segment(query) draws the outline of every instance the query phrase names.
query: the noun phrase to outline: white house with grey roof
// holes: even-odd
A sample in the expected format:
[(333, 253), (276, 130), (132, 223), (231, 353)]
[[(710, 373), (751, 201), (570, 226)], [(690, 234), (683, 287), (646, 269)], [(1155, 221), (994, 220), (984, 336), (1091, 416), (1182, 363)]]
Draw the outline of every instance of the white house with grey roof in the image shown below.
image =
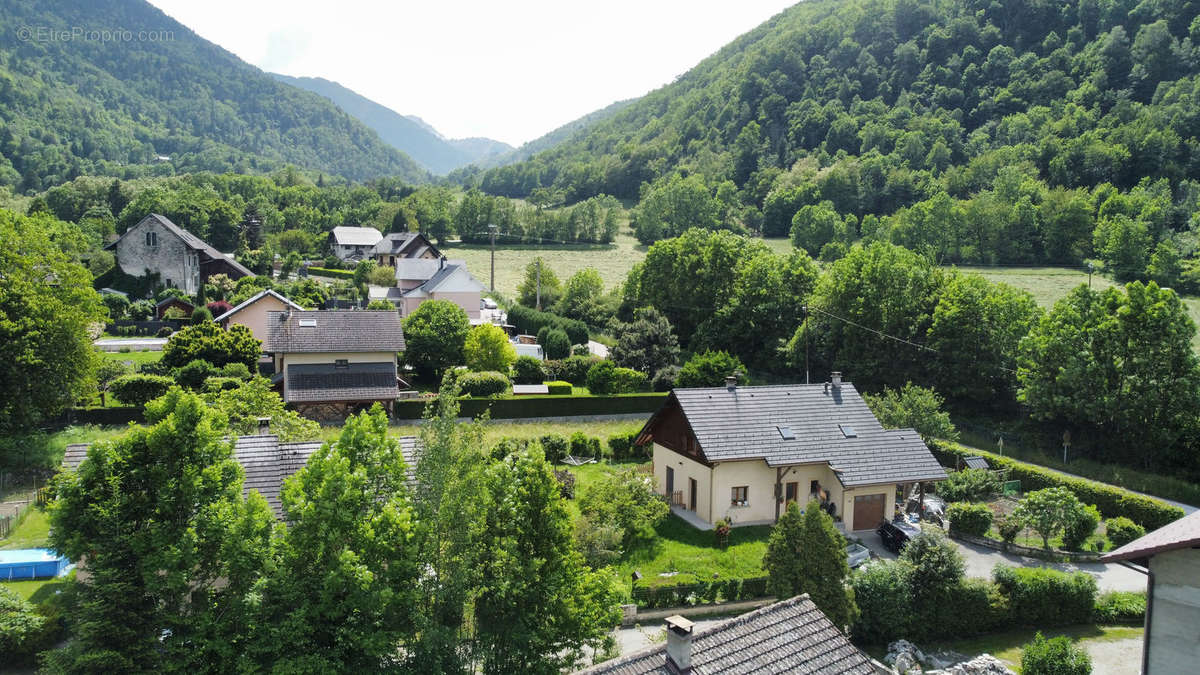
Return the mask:
[(379, 401), (391, 412), (394, 400), (400, 396), (400, 380), (397, 369), (397, 353), (406, 350), (399, 314), (392, 311), (297, 311), (269, 311), (263, 351), (273, 356), (276, 382), (281, 388), (284, 401), (306, 416), (318, 419), (339, 419)]
[(384, 238), (379, 230), (372, 227), (337, 226), (329, 233), (329, 244), (331, 252), (339, 259), (345, 261), (355, 261), (372, 258), (375, 246)]
[(944, 480), (947, 475), (915, 429), (884, 429), (853, 386), (835, 373), (832, 382), (807, 385), (738, 387), (731, 379), (726, 387), (675, 389), (639, 433), (638, 442), (653, 445), (653, 469), (659, 492), (667, 496), (675, 513), (701, 528), (727, 517), (736, 525), (775, 523), (788, 502), (797, 501), (803, 506), (814, 497), (849, 531), (871, 529), (895, 514), (897, 489), (907, 490), (919, 482)]

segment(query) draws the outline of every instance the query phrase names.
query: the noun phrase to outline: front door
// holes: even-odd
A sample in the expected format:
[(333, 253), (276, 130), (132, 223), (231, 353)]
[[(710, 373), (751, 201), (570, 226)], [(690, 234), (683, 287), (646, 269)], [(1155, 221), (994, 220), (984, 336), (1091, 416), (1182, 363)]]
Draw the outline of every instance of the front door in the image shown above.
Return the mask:
[(697, 482), (694, 478), (689, 478), (689, 509), (695, 512), (697, 503)]
[(785, 490), (785, 505), (797, 501), (798, 497), (798, 482), (787, 482)]
[(675, 480), (674, 469), (671, 467), (666, 467), (665, 484), (665, 491), (668, 498), (671, 498), (674, 492), (674, 478)]

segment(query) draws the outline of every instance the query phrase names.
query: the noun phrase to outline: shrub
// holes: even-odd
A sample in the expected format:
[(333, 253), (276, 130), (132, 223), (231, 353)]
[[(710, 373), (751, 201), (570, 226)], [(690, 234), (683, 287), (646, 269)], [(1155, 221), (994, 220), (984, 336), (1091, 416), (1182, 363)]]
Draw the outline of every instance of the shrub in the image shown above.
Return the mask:
[(586, 517), (581, 517), (576, 524), (575, 531), (576, 544), (588, 565), (594, 569), (598, 569), (612, 563), (618, 559), (622, 552), (622, 530), (613, 523), (595, 523)]
[(611, 457), (616, 460), (624, 459), (629, 455), (632, 442), (637, 432), (632, 434), (628, 433), (619, 433), (610, 435), (607, 440), (607, 444)]
[(109, 386), (109, 392), (126, 405), (143, 406), (148, 402), (164, 395), (176, 383), (172, 378), (160, 375), (135, 374), (122, 376), (113, 381)]
[(576, 476), (570, 471), (565, 469), (563, 470), (555, 470), (554, 474), (560, 486), (560, 496), (564, 499), (574, 499), (576, 491)]
[(310, 267), (306, 270), (310, 276), (319, 276), (331, 278), (354, 280), (354, 271), (328, 268), (314, 267)]
[(130, 301), (124, 296), (111, 293), (101, 294), (101, 300), (107, 309), (110, 319), (117, 320), (124, 318), (130, 307)]
[(700, 387), (715, 387), (723, 385), (727, 376), (733, 375), (737, 377), (738, 383), (744, 385), (749, 384), (749, 380), (746, 374), (746, 368), (738, 358), (723, 351), (707, 351), (695, 355), (684, 364), (679, 373), (676, 380), (676, 386), (681, 388)]
[(1049, 540), (1073, 522), (1076, 514), (1083, 506), (1075, 495), (1065, 488), (1047, 488), (1027, 493), (1013, 512), (1013, 516), (1042, 537), (1044, 548), (1050, 549)]
[(1084, 649), (1073, 644), (1070, 639), (1064, 636), (1047, 639), (1038, 631), (1033, 641), (1024, 645), (1021, 661), (1021, 671), (1023, 675), (1090, 675), (1092, 666), (1090, 657)]
[(593, 366), (603, 360), (598, 357), (592, 356), (572, 356), (562, 360), (548, 360), (545, 365), (548, 376), (556, 380), (561, 380), (569, 382), (576, 386), (585, 386), (588, 373)]
[(370, 301), (367, 306), (366, 309), (370, 311), (395, 311), (396, 307), (390, 301), (383, 299), (376, 299)]
[(507, 373), (517, 358), (516, 351), (503, 329), (492, 324), (482, 324), (469, 329), (463, 348), (465, 363), (473, 371), (495, 371)]
[(159, 338), (164, 338), (169, 337), (174, 332), (170, 326), (162, 326), (154, 335)]
[(660, 369), (652, 376), (650, 385), (652, 391), (659, 392), (666, 392), (675, 388), (676, 382), (680, 371), (680, 367), (675, 365), (671, 365)]
[(561, 461), (568, 453), (569, 444), (567, 439), (563, 436), (559, 434), (550, 434), (543, 436), (539, 439), (546, 457), (550, 461), (556, 463)]
[(1107, 537), (1113, 548), (1118, 548), (1134, 540), (1139, 538), (1145, 534), (1145, 529), (1128, 518), (1122, 517), (1110, 518), (1106, 523)]
[(588, 436), (582, 432), (577, 431), (570, 436), (569, 443), (569, 454), (578, 457), (601, 457), (601, 446), (599, 438)]
[(619, 367), (614, 372), (615, 380), (613, 393), (635, 393), (644, 391), (648, 389), (646, 374), (639, 371), (628, 368)]
[(1007, 515), (1000, 515), (995, 520), (995, 524), (1002, 541), (1010, 545), (1019, 533), (1023, 526), (1020, 519)]
[(203, 388), (205, 392), (212, 393), (237, 389), (245, 382), (239, 378), (219, 376), (206, 378)]
[(1097, 596), (1093, 612), (1093, 620), (1098, 624), (1143, 624), (1147, 605), (1146, 592), (1115, 591), (1103, 592)]
[(950, 504), (947, 509), (947, 516), (950, 522), (950, 530), (953, 532), (982, 537), (987, 533), (991, 526), (993, 518), (993, 512), (984, 504), (978, 503), (956, 502)]
[(513, 366), (514, 375), (513, 380), (515, 384), (538, 384), (543, 382), (546, 378), (547, 373), (542, 361), (534, 357), (528, 356), (520, 356), (516, 360)]
[(508, 319), (517, 329), (518, 333), (536, 335), (544, 325), (563, 330), (567, 335), (571, 344), (582, 344), (587, 342), (589, 338), (587, 325), (582, 321), (566, 318), (550, 312), (540, 311), (518, 304), (513, 304), (508, 309)]
[(633, 469), (627, 469), (603, 475), (583, 489), (579, 502), (581, 512), (594, 523), (611, 523), (621, 528), (624, 542), (653, 537), (656, 525), (666, 518), (670, 511), (667, 502), (654, 491), (654, 478)]
[(176, 380), (180, 385), (193, 390), (198, 390), (202, 388), (206, 379), (213, 376), (217, 375), (219, 371), (210, 362), (200, 359), (194, 359), (182, 367), (177, 370), (175, 374)]
[(643, 390), (646, 384), (646, 374), (630, 369), (617, 367), (611, 360), (603, 360), (592, 366), (587, 375), (587, 385), (590, 392), (595, 395), (629, 393), (633, 393)]
[(1092, 536), (1101, 519), (1098, 509), (1092, 505), (1083, 505), (1071, 514), (1064, 528), (1063, 535), (1063, 545), (1066, 550), (1081, 550), (1088, 538)]
[(1001, 486), (999, 476), (987, 470), (970, 468), (950, 473), (946, 480), (937, 484), (936, 492), (948, 502), (955, 502), (964, 501), (968, 502), (985, 500), (1000, 491)]
[(576, 344), (571, 346), (571, 355), (576, 356), (589, 356), (591, 352), (588, 344)]
[(1016, 568), (998, 564), (992, 573), (1001, 593), (1007, 597), (1011, 620), (1016, 624), (1040, 627), (1085, 623), (1090, 620), (1095, 606), (1097, 587), (1095, 579), (1087, 573), (1081, 572), (1068, 573), (1046, 568)]
[(728, 540), (732, 530), (732, 524), (727, 518), (718, 519), (714, 525), (714, 533), (716, 545), (720, 548), (725, 549), (728, 544)]
[(25, 658), (49, 647), (53, 639), (56, 627), (53, 622), (40, 614), (35, 606), (7, 588), (0, 587), (0, 652), (8, 659)]
[(190, 322), (193, 324), (199, 324), (205, 322), (209, 322), (213, 321), (213, 316), (210, 310), (206, 307), (195, 308), (190, 317)]
[(555, 328), (545, 332), (544, 340), (539, 336), (539, 342), (544, 348), (546, 357), (550, 359), (563, 359), (570, 356), (570, 349), (571, 343), (565, 331)]
[(152, 319), (155, 315), (156, 309), (154, 302), (144, 299), (133, 303), (130, 306), (127, 313), (130, 318), (135, 321), (147, 321)]
[(245, 380), (251, 378), (251, 372), (244, 363), (236, 362), (224, 365), (220, 370), (220, 375), (224, 377), (236, 378)]
[(509, 392), (511, 383), (505, 374), (493, 371), (484, 371), (480, 372), (466, 372), (459, 376), (458, 383), (463, 394), (479, 397), (485, 397), (502, 395)]
[(234, 362), (244, 363), (249, 367), (256, 365), (262, 353), (261, 342), (257, 340), (246, 326), (237, 324), (231, 325), (227, 331), (214, 322), (210, 321), (187, 327), (171, 336), (164, 346), (162, 360), (167, 367), (180, 368), (197, 359), (202, 359), (219, 367)]
[(566, 396), (570, 396), (573, 392), (573, 386), (570, 382), (555, 381), (545, 382), (548, 390), (547, 395)]
[(895, 639), (909, 634), (912, 617), (912, 600), (910, 584), (911, 565), (901, 561), (879, 561), (866, 564), (850, 576), (850, 582), (860, 614), (853, 626), (852, 631), (855, 641), (868, 644), (885, 644)]

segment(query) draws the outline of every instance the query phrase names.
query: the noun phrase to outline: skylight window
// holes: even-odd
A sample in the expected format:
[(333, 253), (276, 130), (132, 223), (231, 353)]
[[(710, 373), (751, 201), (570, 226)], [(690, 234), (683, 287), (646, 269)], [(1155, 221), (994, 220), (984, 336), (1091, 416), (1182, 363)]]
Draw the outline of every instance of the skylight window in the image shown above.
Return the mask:
[(777, 429), (780, 435), (783, 440), (795, 440), (795, 434), (789, 426), (777, 426)]
[(316, 327), (317, 323), (316, 319), (299, 319), (299, 327)]
[(844, 424), (839, 424), (839, 427), (843, 434), (847, 438), (853, 438), (857, 436), (857, 434), (853, 426)]

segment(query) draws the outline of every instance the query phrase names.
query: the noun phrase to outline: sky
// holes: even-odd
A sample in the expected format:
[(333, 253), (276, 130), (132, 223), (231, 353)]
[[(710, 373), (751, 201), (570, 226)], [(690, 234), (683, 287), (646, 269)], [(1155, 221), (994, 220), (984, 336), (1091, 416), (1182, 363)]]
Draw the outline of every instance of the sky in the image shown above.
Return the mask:
[(636, 97), (668, 83), (729, 42), (791, 5), (796, 0), (611, 0), (589, 3), (572, 0), (513, 0), (489, 2), (462, 0), (367, 2), (356, 0), (149, 0), (153, 4), (203, 37), (264, 70), (295, 76), (321, 77), (332, 80), (400, 113), (419, 116), (449, 138), (484, 136), (517, 146), (615, 101)]

